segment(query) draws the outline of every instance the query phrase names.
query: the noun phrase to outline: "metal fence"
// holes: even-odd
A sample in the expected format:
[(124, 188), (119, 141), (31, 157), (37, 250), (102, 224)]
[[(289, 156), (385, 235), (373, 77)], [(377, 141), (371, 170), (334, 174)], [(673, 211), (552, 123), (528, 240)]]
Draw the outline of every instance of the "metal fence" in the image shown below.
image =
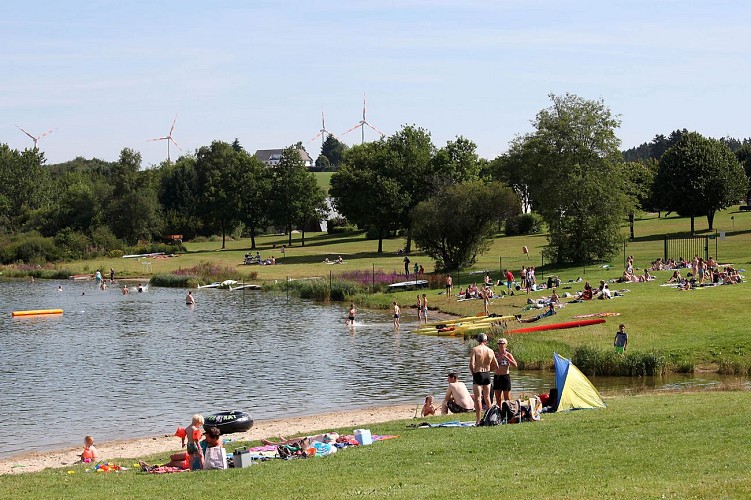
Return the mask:
[(710, 240), (714, 240), (714, 256), (717, 257), (717, 240), (715, 235), (707, 236), (681, 237), (673, 237), (665, 236), (664, 241), (664, 253), (663, 258), (666, 262), (670, 258), (678, 259), (683, 258), (690, 261), (696, 255), (707, 261), (709, 257), (710, 245)]

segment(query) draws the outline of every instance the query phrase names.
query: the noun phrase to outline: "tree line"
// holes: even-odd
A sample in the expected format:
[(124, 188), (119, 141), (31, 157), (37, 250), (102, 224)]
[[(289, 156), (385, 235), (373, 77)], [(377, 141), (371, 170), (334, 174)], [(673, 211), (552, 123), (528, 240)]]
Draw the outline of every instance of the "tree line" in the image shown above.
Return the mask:
[[(695, 132), (677, 131), (664, 140), (656, 138), (649, 148), (660, 157), (625, 162), (616, 133), (621, 121), (601, 100), (588, 100), (572, 94), (550, 95), (550, 106), (540, 111), (533, 121), (534, 131), (514, 138), (506, 152), (490, 161), (478, 157), (475, 143), (460, 136), (436, 148), (428, 131), (411, 124), (378, 141), (347, 147), (331, 136), (325, 140), (315, 168), (332, 171), (330, 201), (342, 216), (377, 240), (377, 252), (383, 252), (383, 239), (403, 234), (406, 254), (416, 245), (435, 259), (437, 268), (448, 270), (470, 266), (502, 227), (538, 227), (536, 223), (518, 224), (518, 219), (533, 211), (549, 229), (545, 258), (556, 263), (591, 262), (611, 258), (623, 241), (620, 228), (630, 217), (637, 211), (675, 211), (690, 218), (693, 233), (695, 216), (706, 216), (711, 229), (715, 213), (747, 195), (751, 161), (751, 144), (743, 142), (732, 153), (727, 140), (708, 139)], [(178, 233), (189, 239), (221, 233), (223, 249), (227, 235), (240, 233), (250, 239), (250, 248), (256, 248), (255, 237), (270, 230), (284, 230), (292, 241), (293, 228), (305, 229), (328, 216), (326, 196), (300, 157), (301, 143), (284, 148), (279, 164), (269, 168), (235, 141), (230, 144), (219, 140), (173, 162), (166, 161), (154, 168), (142, 169), (140, 153), (125, 148), (116, 162), (78, 158), (66, 164), (45, 166), (44, 155), (38, 149), (18, 151), (0, 144), (0, 236), (6, 244), (14, 234), (37, 235), (51, 240), (70, 257), (80, 257), (86, 251), (108, 251)]]

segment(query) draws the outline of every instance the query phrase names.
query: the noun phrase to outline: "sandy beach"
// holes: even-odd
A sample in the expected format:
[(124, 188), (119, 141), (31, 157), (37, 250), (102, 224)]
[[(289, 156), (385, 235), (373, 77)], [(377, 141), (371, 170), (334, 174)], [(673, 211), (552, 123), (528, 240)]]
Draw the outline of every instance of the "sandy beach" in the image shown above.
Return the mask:
[[(415, 414), (415, 405), (400, 405), (396, 406), (377, 407), (309, 416), (275, 420), (263, 420), (255, 422), (253, 428), (246, 432), (227, 435), (234, 441), (249, 441), (282, 436), (289, 437), (338, 428), (359, 428), (365, 425), (388, 421), (413, 418)], [(173, 436), (158, 436), (125, 440), (96, 443), (102, 460), (116, 460), (120, 459), (137, 460), (153, 454), (180, 451), (180, 439)], [(15, 474), (40, 471), (46, 468), (61, 468), (75, 464), (83, 448), (82, 445), (74, 448), (44, 452), (39, 452), (0, 459), (0, 474)], [(186, 422), (182, 424), (188, 423), (190, 415), (185, 417)], [(131, 463), (120, 465), (131, 466)]]

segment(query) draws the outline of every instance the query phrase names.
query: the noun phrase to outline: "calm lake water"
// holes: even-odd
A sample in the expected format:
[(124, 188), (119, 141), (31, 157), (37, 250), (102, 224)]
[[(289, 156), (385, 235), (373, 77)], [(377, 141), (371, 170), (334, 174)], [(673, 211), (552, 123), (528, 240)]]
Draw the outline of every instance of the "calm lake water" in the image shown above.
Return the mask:
[[(469, 384), (467, 349), (460, 339), (409, 334), (417, 318), (406, 310), (401, 332), (394, 332), (390, 315), (380, 311), (359, 311), (357, 327), (344, 326), (347, 311), (344, 304), (325, 305), (253, 291), (194, 290), (197, 304), (193, 309), (184, 305), (185, 290), (148, 287), (147, 292), (122, 295), (119, 289), (98, 290), (93, 281), (80, 282), (39, 280), (33, 283), (26, 281), (0, 281), (0, 420), (11, 426), (15, 438), (0, 450), (0, 458), (24, 452), (78, 446), (85, 434), (93, 434), (97, 441), (165, 434), (188, 424), (192, 413), (210, 414), (222, 410), (246, 410), (256, 419), (279, 418), (398, 403), (421, 403), (427, 393), (442, 399), (447, 371), (457, 370)], [(663, 380), (616, 378), (592, 379), (599, 389), (626, 388), (636, 385), (716, 384), (717, 376), (703, 377), (684, 376)], [(554, 384), (552, 372), (513, 373), (513, 391), (547, 392)], [(12, 310), (64, 308), (63, 316), (11, 318)]]

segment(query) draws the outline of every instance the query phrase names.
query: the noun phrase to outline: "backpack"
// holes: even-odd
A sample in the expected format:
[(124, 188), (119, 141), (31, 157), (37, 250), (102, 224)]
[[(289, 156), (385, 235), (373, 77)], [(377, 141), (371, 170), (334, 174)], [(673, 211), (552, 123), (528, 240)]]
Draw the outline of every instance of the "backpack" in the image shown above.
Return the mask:
[(522, 406), (519, 400), (514, 401), (503, 401), (500, 411), (501, 419), (509, 423), (517, 423), (521, 421)]
[(501, 410), (496, 404), (493, 404), (485, 413), (479, 424), (481, 426), (495, 426), (501, 424), (503, 420)]
[(204, 454), (204, 470), (219, 469), (227, 469), (227, 458), (225, 449), (220, 446), (208, 447)]

